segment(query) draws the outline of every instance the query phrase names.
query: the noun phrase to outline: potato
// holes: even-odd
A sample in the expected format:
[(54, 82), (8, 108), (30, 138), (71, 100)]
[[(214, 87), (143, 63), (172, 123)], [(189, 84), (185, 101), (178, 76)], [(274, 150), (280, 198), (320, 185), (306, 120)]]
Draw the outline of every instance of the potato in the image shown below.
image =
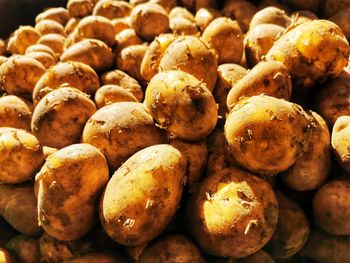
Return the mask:
[(105, 43), (99, 40), (93, 39), (85, 39), (73, 45), (64, 52), (61, 57), (61, 62), (74, 61), (81, 62), (91, 66), (94, 70), (99, 71), (103, 71), (108, 69), (113, 66), (114, 58), (112, 51)]
[(55, 52), (49, 47), (45, 45), (39, 44), (29, 46), (26, 50), (25, 55), (27, 55), (31, 53), (38, 52), (44, 52), (50, 55), (54, 58), (56, 58)]
[(75, 144), (59, 150), (48, 157), (40, 172), (36, 175), (35, 182), (35, 190), (38, 200), (38, 216), (40, 224), (48, 234), (60, 240), (67, 241), (71, 241), (79, 238), (87, 234), (95, 222), (96, 205), (100, 194), (106, 185), (109, 179), (109, 174), (107, 162), (103, 155), (93, 146), (86, 144)]
[(167, 71), (159, 73), (153, 77), (146, 90), (145, 99), (144, 103), (148, 108), (152, 116), (162, 127), (181, 139), (191, 141), (201, 140), (210, 134), (214, 129), (217, 122), (217, 109), (214, 98), (204, 83), (187, 73), (180, 71)]
[(276, 227), (278, 215), (278, 205), (276, 197), (270, 185), (265, 181), (242, 170), (235, 168), (227, 168), (216, 173), (205, 179), (199, 188), (189, 200), (186, 209), (186, 217), (191, 235), (204, 251), (209, 254), (222, 257), (244, 257), (254, 253), (260, 249), (269, 241)]
[(170, 262), (174, 263), (179, 261), (187, 263), (191, 262), (202, 263), (206, 262), (202, 256), (200, 251), (194, 243), (190, 239), (185, 236), (181, 235), (170, 235), (156, 241), (151, 245), (145, 248), (140, 256), (139, 262), (145, 263), (162, 262)]
[(32, 115), (32, 111), (26, 101), (16, 96), (8, 95), (9, 96), (4, 96), (0, 98), (0, 127), (9, 127), (21, 129), (30, 130), (30, 124)]
[(37, 30), (30, 26), (21, 26), (20, 28), (15, 31), (9, 39), (7, 46), (7, 49), (10, 53), (23, 55), (28, 47), (36, 43), (39, 39), (41, 35), (40, 34)]
[(68, 62), (60, 63), (56, 65), (49, 70), (45, 72), (36, 84), (33, 93), (33, 100), (35, 104), (38, 104), (41, 99), (47, 94), (63, 85), (69, 85), (80, 90), (85, 93), (89, 95), (93, 95), (100, 86), (98, 77), (95, 71), (89, 66), (83, 63), (79, 62), (70, 61)]
[(166, 49), (176, 38), (173, 34), (161, 34), (152, 41), (147, 49), (145, 54), (141, 65), (140, 72), (144, 80), (148, 82), (158, 73), (159, 64), (162, 57)]
[(125, 89), (119, 86), (115, 85), (105, 85), (98, 89), (95, 95), (95, 101), (98, 108), (102, 108), (106, 105), (111, 104), (117, 102), (139, 102), (134, 95)]
[(247, 70), (243, 67), (239, 65), (235, 64), (223, 64), (217, 67), (218, 77), (215, 88), (213, 94), (216, 102), (219, 106), (219, 115), (222, 119), (226, 120), (226, 115), (228, 112), (227, 105), (227, 96), (231, 88), (241, 79), (247, 74)]
[(281, 176), (284, 183), (290, 188), (297, 191), (305, 191), (314, 190), (320, 187), (326, 180), (331, 167), (330, 144), (330, 134), (326, 122), (317, 113), (313, 112), (312, 113), (314, 120), (311, 127), (312, 131), (308, 149), (286, 173)]
[(203, 32), (210, 23), (215, 19), (221, 16), (220, 11), (210, 8), (200, 8), (196, 13), (194, 18), (197, 26), (198, 26), (201, 32)]
[(343, 10), (342, 10), (329, 18), (329, 20), (338, 25), (342, 30), (347, 39), (350, 40), (350, 8), (348, 8)]
[(250, 23), (250, 30), (254, 29), (257, 25), (266, 24), (272, 24), (280, 26), (286, 28), (290, 25), (292, 21), (291, 20), (285, 12), (285, 11), (275, 7), (267, 7), (257, 12), (253, 17)]
[(142, 38), (148, 41), (152, 41), (155, 37), (162, 33), (167, 33), (169, 30), (169, 18), (166, 11), (160, 5), (147, 3), (145, 4), (141, 4), (135, 7), (132, 11), (130, 15), (131, 19), (131, 24), (137, 34)]
[(212, 21), (204, 31), (201, 38), (208, 46), (216, 51), (218, 55), (218, 64), (229, 63), (239, 63), (242, 57), (243, 51), (243, 38), (241, 30), (237, 22), (228, 18), (220, 17)]
[(190, 21), (195, 21), (194, 18), (193, 14), (190, 12), (185, 8), (177, 6), (172, 9), (169, 14), (169, 19), (172, 19), (176, 17), (181, 17), (186, 18)]
[(10, 251), (17, 255), (18, 260), (23, 263), (35, 263), (40, 262), (41, 257), (40, 252), (40, 248), (39, 241), (36, 239), (22, 235), (17, 235), (17, 236), (13, 238), (7, 243), (6, 248)]
[(15, 257), (7, 250), (1, 247), (0, 248), (0, 262), (5, 263), (15, 263), (16, 261)]
[(67, 7), (69, 14), (70, 17), (82, 18), (91, 14), (94, 6), (94, 3), (90, 0), (68, 0)]
[(59, 34), (63, 36), (66, 36), (65, 30), (63, 26), (59, 23), (53, 20), (41, 20), (35, 25), (35, 29), (42, 35), (51, 34), (51, 33), (55, 34)]
[(37, 237), (41, 235), (43, 231), (39, 224), (37, 214), (37, 200), (34, 193), (32, 184), (18, 185), (0, 184), (0, 215), (15, 229), (19, 232), (25, 235)]
[(79, 23), (81, 19), (79, 18), (71, 18), (67, 23), (65, 27), (65, 31), (67, 35), (71, 34), (75, 29)]
[(125, 29), (130, 29), (131, 27), (130, 21), (129, 21), (128, 17), (124, 17), (126, 18), (119, 18), (111, 20), (112, 23), (115, 29), (116, 36), (118, 34)]
[(123, 88), (131, 93), (141, 102), (143, 99), (143, 91), (141, 87), (137, 81), (128, 75), (124, 72), (119, 70), (112, 70), (114, 71), (105, 72), (105, 73), (101, 75), (101, 83), (104, 85), (117, 85)]
[(263, 263), (275, 263), (275, 260), (267, 253), (263, 250), (259, 250), (259, 251), (247, 257), (240, 259), (239, 258), (236, 262), (235, 260), (234, 263), (258, 263), (256, 262)]
[(119, 52), (125, 48), (134, 45), (138, 45), (143, 43), (143, 40), (139, 37), (137, 35), (134, 29), (125, 29), (123, 30), (115, 36), (116, 46), (116, 51)]
[(101, 199), (100, 206), (100, 220), (103, 227), (107, 234), (114, 240), (121, 244), (129, 246), (135, 246), (148, 242), (156, 237), (163, 231), (174, 215), (181, 200), (182, 190), (185, 178), (186, 168), (186, 160), (177, 149), (169, 145), (163, 144), (149, 147), (138, 152), (128, 159), (115, 173), (109, 182)]
[(168, 14), (173, 8), (175, 8), (177, 5), (177, 1), (175, 0), (151, 0), (148, 2), (155, 4), (157, 4), (164, 8)]
[(184, 36), (180, 37), (169, 45), (160, 61), (159, 68), (160, 71), (176, 70), (180, 70), (188, 73), (192, 75), (198, 79), (206, 84), (208, 89), (212, 92), (214, 88), (216, 82), (217, 76), (217, 60), (213, 52), (207, 47), (205, 43), (201, 41), (198, 37), (192, 36)]
[(117, 259), (117, 258), (111, 255), (104, 253), (88, 253), (63, 262), (68, 263), (126, 263), (126, 261), (124, 259), (120, 258)]
[(279, 173), (286, 170), (294, 164), (300, 155), (307, 149), (310, 136), (311, 136), (311, 124), (313, 119), (309, 116), (304, 111), (299, 105), (288, 102), (284, 100), (264, 95), (259, 95), (240, 100), (231, 111), (227, 118), (225, 125), (225, 134), (229, 147), (229, 151), (232, 155), (232, 157), (239, 165), (252, 172), (262, 175), (271, 175)]
[(143, 45), (134, 45), (124, 48), (116, 57), (116, 64), (117, 68), (123, 71), (131, 76), (141, 82), (145, 82), (144, 81), (140, 72), (143, 59), (147, 49), (147, 46)]
[(81, 134), (87, 121), (96, 110), (95, 104), (82, 92), (77, 89), (69, 87), (63, 87), (52, 91), (45, 96), (37, 105), (34, 110), (31, 125), (32, 131), (37, 137), (41, 143), (47, 146), (57, 148), (62, 148), (78, 142), (80, 141)]
[(195, 22), (193, 22), (185, 18), (181, 17), (176, 17), (171, 19), (170, 20), (170, 26), (171, 32), (175, 35), (194, 35), (198, 34), (198, 30), (196, 25)]
[(278, 25), (270, 24), (258, 24), (251, 30), (247, 34), (245, 40), (245, 53), (247, 65), (251, 68), (263, 60), (265, 56), (271, 48), (276, 40), (280, 37), (285, 30), (286, 29)]
[(340, 116), (336, 121), (333, 127), (333, 129), (331, 137), (331, 144), (337, 160), (342, 167), (348, 172), (350, 171), (350, 161), (349, 163), (350, 153), (349, 155), (350, 145), (349, 136), (350, 130), (349, 126), (350, 122), (350, 116)]
[(46, 52), (32, 52), (28, 54), (27, 53), (26, 57), (32, 58), (38, 61), (39, 62), (47, 69), (55, 65), (56, 64), (56, 60), (49, 54)]
[(313, 20), (315, 21), (306, 22), (292, 29), (277, 40), (269, 51), (266, 56), (267, 59), (281, 62), (286, 66), (295, 82), (297, 86), (308, 87), (312, 86), (318, 82), (325, 82), (328, 78), (337, 77), (341, 72), (345, 65), (346, 66), (350, 51), (348, 42), (339, 27), (333, 23), (325, 20)]
[(132, 10), (132, 6), (128, 3), (123, 1), (105, 0), (101, 0), (99, 1), (98, 1), (93, 10), (93, 15), (96, 15), (103, 16), (109, 19), (123, 18), (124, 17), (129, 16)]
[(166, 136), (164, 132), (154, 124), (153, 118), (149, 113), (144, 105), (140, 103), (130, 102), (121, 102), (108, 105), (98, 110), (87, 122), (83, 132), (82, 139), (83, 143), (88, 143), (98, 148), (106, 157), (111, 168), (114, 170), (118, 169), (129, 157), (138, 151), (147, 147), (157, 144), (166, 143)]
[(52, 34), (47, 34), (42, 36), (38, 41), (38, 42), (36, 43), (45, 45), (49, 47), (58, 55), (62, 54), (64, 47), (65, 37), (59, 34), (55, 34), (51, 33)]
[(64, 26), (68, 21), (70, 17), (69, 18), (69, 14), (68, 10), (62, 7), (58, 7), (54, 8), (51, 8), (47, 9), (38, 15), (36, 16), (35, 21), (37, 23), (41, 21), (42, 20), (47, 20), (45, 19), (53, 20), (63, 25)]

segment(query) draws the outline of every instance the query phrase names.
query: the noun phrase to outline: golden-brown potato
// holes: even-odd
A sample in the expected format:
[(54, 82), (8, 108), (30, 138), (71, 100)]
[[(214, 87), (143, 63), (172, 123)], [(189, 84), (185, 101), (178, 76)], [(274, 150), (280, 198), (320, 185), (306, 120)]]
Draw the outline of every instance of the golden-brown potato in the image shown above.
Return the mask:
[(342, 70), (347, 64), (350, 50), (349, 45), (344, 35), (338, 26), (331, 22), (324, 20), (313, 20), (302, 24), (292, 29), (288, 32), (278, 39), (266, 55), (267, 59), (281, 62), (286, 66), (295, 82), (297, 86), (309, 87), (319, 82), (323, 82), (332, 77), (336, 77), (340, 74)]
[(32, 184), (18, 185), (0, 184), (0, 215), (15, 229), (19, 232), (25, 235), (37, 237), (41, 235), (43, 231), (41, 227), (39, 227), (37, 208), (37, 200), (34, 193)]
[(342, 30), (347, 39), (350, 40), (350, 8), (349, 8), (342, 10), (329, 18), (329, 20), (333, 22), (339, 26)]
[(169, 19), (172, 19), (176, 17), (182, 17), (187, 19), (191, 21), (195, 21), (194, 18), (193, 14), (190, 12), (185, 8), (177, 6), (172, 9), (169, 14)]
[(263, 59), (278, 38), (286, 29), (282, 27), (277, 25), (271, 24), (259, 24), (247, 33), (245, 40), (245, 53), (247, 65), (251, 68), (263, 60)]
[(174, 8), (177, 6), (177, 1), (175, 0), (151, 0), (148, 2), (152, 3), (157, 4), (163, 7), (166, 11), (168, 13)]
[(35, 190), (38, 200), (38, 216), (40, 224), (47, 233), (60, 240), (69, 241), (77, 239), (87, 234), (95, 222), (95, 218), (96, 208), (100, 193), (106, 185), (109, 179), (109, 174), (107, 162), (101, 152), (91, 145), (87, 144), (75, 144), (59, 150), (48, 157), (40, 172), (36, 175), (35, 182)]
[(30, 26), (22, 26), (14, 32), (10, 38), (7, 45), (7, 49), (10, 53), (23, 55), (28, 47), (36, 43), (39, 39), (41, 35), (36, 29)]
[(186, 160), (176, 148), (166, 144), (162, 144), (149, 147), (138, 152), (128, 159), (115, 173), (109, 182), (101, 199), (100, 206), (100, 219), (103, 227), (107, 234), (114, 240), (121, 244), (129, 246), (134, 246), (146, 243), (153, 239), (163, 231), (174, 215), (180, 202), (185, 178), (186, 168)]
[(25, 263), (35, 263), (40, 262), (41, 257), (40, 252), (40, 247), (39, 242), (37, 239), (33, 238), (23, 235), (17, 235), (8, 242), (6, 246), (7, 249), (15, 254), (20, 262)]
[(106, 85), (117, 85), (123, 88), (131, 93), (141, 102), (143, 101), (143, 91), (141, 87), (137, 81), (128, 75), (124, 72), (119, 70), (112, 70), (114, 71), (105, 72), (105, 73), (101, 75), (101, 84)]
[(188, 201), (186, 213), (188, 222), (188, 229), (194, 239), (206, 253), (217, 256), (226, 257), (244, 257), (254, 253), (260, 249), (269, 241), (276, 227), (278, 215), (278, 205), (276, 197), (270, 185), (263, 180), (251, 174), (236, 168), (227, 168), (206, 178), (195, 193)]
[(297, 191), (307, 191), (319, 188), (326, 180), (331, 166), (330, 145), (330, 134), (326, 122), (316, 112), (311, 112), (314, 119), (311, 126), (312, 132), (309, 144), (307, 151), (302, 154), (294, 165), (281, 177), (285, 184), (290, 188)]
[(49, 54), (46, 52), (31, 52), (27, 54), (26, 57), (32, 58), (38, 61), (39, 62), (47, 69), (55, 65), (56, 64), (56, 60)]
[(95, 102), (98, 108), (102, 108), (103, 106), (117, 102), (139, 102), (134, 95), (125, 89), (119, 86), (115, 85), (105, 85), (98, 89), (95, 95)]
[(169, 18), (166, 11), (161, 6), (156, 4), (147, 3), (145, 4), (141, 4), (135, 7), (132, 11), (130, 15), (131, 19), (131, 24), (137, 34), (142, 38), (151, 42), (154, 38), (162, 33), (167, 33), (169, 30)]
[(88, 65), (92, 68), (97, 71), (101, 71), (106, 70), (113, 66), (114, 60), (114, 56), (111, 49), (103, 42), (99, 40), (93, 39), (85, 39), (73, 45), (64, 52), (61, 57), (62, 62), (72, 61), (76, 61), (84, 63)]
[(37, 105), (34, 110), (31, 125), (32, 131), (43, 145), (56, 148), (62, 148), (79, 142), (86, 122), (96, 110), (95, 104), (84, 93), (77, 89), (69, 87), (63, 87), (54, 90), (47, 94)]
[(91, 14), (94, 6), (94, 3), (90, 0), (69, 0), (67, 4), (67, 8), (70, 16), (71, 17), (81, 18), (87, 16)]
[(70, 61), (57, 64), (49, 70), (46, 71), (38, 81), (33, 92), (33, 100), (36, 105), (40, 100), (47, 94), (53, 90), (58, 88), (63, 85), (69, 85), (80, 90), (85, 93), (89, 95), (93, 95), (100, 86), (98, 77), (95, 71), (89, 66), (83, 63), (79, 62)]
[(198, 79), (206, 84), (208, 89), (212, 92), (215, 86), (216, 81), (217, 77), (217, 60), (214, 52), (207, 47), (205, 43), (201, 41), (198, 37), (192, 36), (184, 36), (180, 37), (169, 45), (160, 61), (159, 70), (161, 71), (176, 70), (180, 70), (188, 73), (192, 75)]
[(263, 250), (259, 250), (259, 251), (247, 257), (236, 260), (238, 261), (233, 261), (232, 263), (270, 263), (275, 263), (275, 260), (267, 253)]
[(62, 54), (64, 47), (65, 37), (59, 34), (56, 34), (53, 33), (44, 35), (42, 37), (41, 36), (37, 43), (40, 44), (45, 45), (49, 47), (58, 55)]
[(30, 107), (25, 100), (13, 95), (7, 95), (9, 96), (4, 96), (0, 98), (0, 127), (9, 127), (21, 129), (30, 130), (30, 124), (32, 115), (32, 111)]
[(331, 138), (331, 144), (336, 157), (341, 166), (348, 172), (350, 172), (350, 136), (349, 138), (350, 130), (350, 116), (340, 116), (336, 121), (333, 127)]
[(220, 16), (221, 16), (221, 14), (218, 10), (210, 8), (202, 8), (198, 10), (195, 15), (195, 22), (196, 24), (199, 28), (202, 33), (205, 29), (212, 21)]
[(136, 30), (129, 28), (131, 29), (125, 29), (118, 33), (115, 38), (116, 44), (116, 51), (119, 52), (123, 49), (129, 46), (134, 45), (138, 45), (143, 43), (143, 40), (139, 37), (137, 35), (135, 31)]
[(233, 86), (229, 92), (227, 98), (227, 106), (230, 111), (238, 102), (241, 98), (248, 97), (263, 94), (274, 97), (282, 99), (289, 100), (291, 96), (292, 90), (292, 85), (288, 70), (282, 63), (271, 61), (266, 62), (264, 61), (259, 63)]
[(52, 56), (54, 58), (56, 58), (55, 52), (49, 47), (45, 45), (39, 44), (29, 46), (26, 50), (25, 55), (28, 55), (29, 53), (36, 52), (45, 52)]
[(170, 20), (170, 27), (169, 25), (171, 32), (175, 35), (196, 35), (198, 34), (198, 30), (196, 25), (195, 22), (189, 20), (183, 17), (176, 17), (171, 19)]
[(35, 26), (35, 29), (42, 35), (51, 34), (51, 33), (55, 34), (59, 34), (65, 36), (66, 36), (65, 29), (61, 24), (53, 20), (52, 20), (46, 19), (48, 20), (42, 20), (38, 22)]
[(125, 263), (127, 262), (123, 259), (119, 257), (120, 258), (117, 258), (114, 256), (104, 253), (90, 253), (82, 255), (79, 256), (63, 262), (68, 263)]
[(116, 36), (118, 34), (125, 29), (129, 29), (131, 28), (130, 19), (127, 18), (129, 17), (124, 17), (126, 18), (119, 18), (111, 20), (112, 23), (115, 29)]
[(45, 146), (43, 146), (43, 152), (45, 159), (46, 160), (51, 154), (55, 153), (58, 149), (56, 148)]
[(218, 56), (218, 64), (229, 63), (239, 63), (241, 60), (243, 52), (243, 38), (241, 30), (237, 22), (232, 20), (228, 18), (220, 17), (212, 21), (204, 31), (201, 38), (208, 46), (216, 51)]
[(286, 170), (294, 164), (299, 156), (308, 145), (309, 139), (311, 135), (311, 123), (313, 119), (298, 105), (288, 102), (284, 100), (264, 95), (259, 95), (240, 100), (231, 111), (227, 118), (225, 126), (225, 135), (229, 145), (229, 149), (233, 159), (246, 169), (257, 174), (268, 175), (272, 175)]
[(190, 239), (185, 236), (181, 235), (170, 235), (157, 240), (153, 243), (145, 248), (140, 256), (139, 261), (143, 263), (164, 262), (175, 263), (178, 259), (185, 263), (195, 262), (198, 263), (205, 263), (200, 251), (194, 243)]
[(75, 29), (79, 23), (81, 19), (79, 18), (71, 18), (67, 23), (65, 27), (65, 31), (67, 35), (71, 34)]
[(16, 258), (9, 252), (11, 251), (9, 251), (4, 248), (0, 247), (0, 262), (5, 263), (16, 263)]
[(291, 20), (285, 12), (285, 11), (275, 7), (267, 7), (257, 12), (253, 17), (250, 23), (250, 30), (254, 29), (257, 25), (266, 24), (272, 24), (280, 26), (285, 28), (289, 26), (290, 25), (292, 21)]
[(200, 81), (191, 75), (182, 71), (167, 71), (159, 73), (153, 77), (146, 90), (145, 99), (145, 103), (154, 119), (163, 127), (171, 133), (183, 140), (195, 141), (203, 139), (213, 131), (217, 122), (217, 109), (214, 98), (204, 83)]
[(47, 19), (56, 21), (64, 26), (68, 21), (70, 17), (69, 18), (69, 13), (67, 9), (61, 7), (57, 7), (55, 8), (51, 8), (47, 9), (38, 15), (36, 16), (35, 21), (37, 23), (41, 21), (41, 20), (45, 20)]
[(93, 15), (96, 15), (103, 16), (109, 19), (123, 18), (124, 17), (129, 16), (132, 10), (132, 6), (128, 3), (124, 1), (105, 0), (102, 0), (98, 1), (94, 8), (93, 13)]
[(132, 155), (138, 151), (152, 145), (164, 143), (166, 142), (166, 136), (163, 130), (162, 130), (155, 125), (152, 117), (149, 113), (144, 105), (140, 103), (130, 102), (121, 102), (108, 105), (100, 109), (90, 118), (85, 127), (83, 132), (82, 139), (83, 143), (88, 143), (98, 148), (106, 157), (111, 168), (115, 170)]

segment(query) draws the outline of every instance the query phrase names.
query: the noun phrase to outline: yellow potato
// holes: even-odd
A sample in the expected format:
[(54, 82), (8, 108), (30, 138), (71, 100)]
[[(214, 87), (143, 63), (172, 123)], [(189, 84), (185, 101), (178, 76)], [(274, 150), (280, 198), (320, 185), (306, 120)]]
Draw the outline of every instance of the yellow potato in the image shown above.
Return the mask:
[(53, 20), (41, 20), (35, 25), (35, 29), (42, 35), (51, 34), (51, 33), (58, 34), (65, 36), (66, 36), (65, 30), (63, 26), (59, 23)]
[(47, 9), (38, 15), (36, 16), (35, 21), (37, 23), (41, 21), (42, 20), (47, 20), (47, 19), (56, 21), (64, 26), (68, 21), (70, 17), (69, 18), (69, 13), (67, 9), (61, 7), (57, 7), (55, 8), (51, 8)]
[(98, 89), (95, 95), (94, 99), (96, 104), (98, 108), (101, 108), (107, 105), (118, 102), (139, 102), (134, 95), (125, 89), (119, 86), (115, 85), (105, 85)]
[(0, 98), (0, 127), (9, 127), (21, 129), (30, 130), (30, 124), (32, 116), (32, 111), (30, 107), (25, 100), (13, 95), (7, 95), (9, 96), (4, 96)]
[(9, 39), (7, 45), (7, 49), (10, 53), (23, 55), (28, 47), (34, 44), (39, 40), (41, 35), (39, 31), (38, 31), (34, 28), (30, 26), (21, 26), (20, 28), (15, 31)]
[(132, 10), (132, 6), (128, 3), (124, 1), (104, 0), (99, 0), (95, 6), (93, 11), (93, 15), (96, 15), (103, 16), (109, 19), (123, 18), (124, 17), (129, 16)]
[(285, 11), (275, 7), (267, 7), (257, 12), (253, 17), (250, 23), (250, 30), (254, 29), (257, 25), (266, 24), (272, 24), (280, 26), (286, 28), (290, 25), (292, 21), (291, 20), (285, 12)]
[(340, 116), (336, 121), (333, 127), (331, 138), (331, 144), (336, 157), (341, 166), (348, 172), (350, 171), (350, 160), (349, 162), (350, 154), (349, 155), (350, 147), (350, 141), (349, 137), (350, 129), (350, 116)]

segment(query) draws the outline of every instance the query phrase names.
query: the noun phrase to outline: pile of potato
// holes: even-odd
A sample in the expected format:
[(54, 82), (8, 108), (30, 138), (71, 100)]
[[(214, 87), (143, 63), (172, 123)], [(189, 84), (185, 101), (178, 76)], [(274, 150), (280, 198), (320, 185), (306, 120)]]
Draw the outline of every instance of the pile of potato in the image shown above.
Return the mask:
[(306, 263), (350, 263), (350, 47), (350, 2), (343, 0), (264, 0), (260, 1), (234, 0), (219, 1), (211, 0), (69, 0), (67, 6), (47, 9), (36, 17), (34, 26), (21, 26), (7, 39), (0, 42), (0, 263), (16, 262), (167, 263)]

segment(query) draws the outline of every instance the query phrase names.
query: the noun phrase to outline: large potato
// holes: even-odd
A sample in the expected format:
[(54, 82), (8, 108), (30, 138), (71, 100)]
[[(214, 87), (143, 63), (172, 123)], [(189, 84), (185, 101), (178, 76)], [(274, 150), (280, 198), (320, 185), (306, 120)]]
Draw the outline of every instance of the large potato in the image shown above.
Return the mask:
[[(40, 262), (41, 257), (40, 252), (40, 247), (39, 242), (37, 239), (33, 238), (23, 235), (18, 235), (13, 238), (7, 243), (6, 248), (10, 251), (14, 252), (21, 263), (36, 263)], [(1, 259), (0, 262), (2, 262)]]
[(0, 98), (0, 127), (9, 127), (21, 129), (30, 130), (30, 125), (32, 114), (32, 110), (27, 101), (20, 98), (12, 95), (7, 95), (9, 96), (4, 96)]
[(115, 173), (109, 182), (101, 199), (100, 206), (100, 219), (103, 227), (107, 234), (114, 240), (121, 244), (129, 246), (139, 245), (148, 242), (156, 237), (163, 231), (174, 215), (180, 202), (185, 179), (186, 167), (186, 160), (177, 149), (169, 145), (162, 144), (149, 147), (138, 152), (128, 159)]
[(73, 18), (74, 17), (79, 18), (87, 16), (91, 14), (93, 9), (94, 5), (93, 1), (89, 0), (68, 0), (67, 7), (69, 14), (69, 16)]
[(270, 6), (272, 7), (267, 7), (257, 12), (253, 17), (250, 23), (250, 30), (254, 29), (257, 25), (266, 24), (272, 24), (280, 26), (286, 28), (290, 25), (292, 21), (284, 11), (278, 8), (274, 7)]
[(103, 106), (117, 102), (139, 102), (134, 95), (125, 89), (116, 85), (105, 85), (98, 89), (95, 95), (94, 99), (96, 104), (98, 108), (102, 108)]
[(53, 20), (42, 20), (35, 25), (35, 29), (42, 35), (54, 33), (52, 34), (59, 34), (65, 36), (66, 36), (65, 30), (63, 26), (59, 23)]
[(35, 181), (35, 192), (38, 199), (38, 216), (40, 224), (48, 234), (60, 240), (69, 241), (77, 239), (87, 234), (95, 222), (95, 218), (96, 208), (100, 193), (106, 185), (109, 179), (109, 174), (107, 162), (103, 155), (93, 146), (86, 144), (75, 144), (62, 149), (49, 156), (41, 170), (36, 176)]
[(94, 8), (93, 13), (93, 15), (96, 15), (103, 16), (109, 19), (123, 18), (124, 17), (129, 16), (132, 10), (132, 6), (128, 3), (124, 1), (106, 0), (102, 0), (98, 1)]
[(56, 7), (58, 8), (51, 8), (47, 9), (38, 15), (36, 16), (35, 21), (37, 23), (41, 21), (41, 20), (45, 20), (47, 19), (56, 21), (64, 26), (68, 21), (70, 17), (69, 18), (69, 13), (67, 9), (60, 7)]
[(34, 110), (31, 125), (32, 131), (43, 145), (56, 148), (62, 148), (79, 142), (86, 122), (96, 110), (95, 104), (82, 92), (77, 89), (69, 87), (62, 87), (51, 92), (44, 97), (37, 105)]
[(349, 138), (350, 130), (350, 116), (342, 116), (337, 119), (335, 123), (332, 131), (331, 142), (332, 147), (336, 157), (341, 166), (348, 172), (350, 172), (350, 136)]
[(270, 185), (263, 180), (251, 174), (236, 168), (228, 168), (216, 173), (205, 179), (193, 196), (189, 199), (186, 212), (188, 223), (188, 229), (195, 240), (205, 252), (216, 256), (227, 257), (244, 257), (254, 253), (260, 249), (269, 241), (276, 227), (278, 216), (278, 205), (276, 197)]
[(158, 73), (155, 77), (153, 77), (146, 90), (145, 99), (144, 103), (148, 108), (150, 113), (157, 122), (168, 131), (181, 139), (185, 140), (194, 141), (202, 139), (209, 135), (216, 126), (218, 114), (214, 98), (204, 83), (187, 73), (180, 71), (167, 71)]
[(31, 45), (35, 44), (39, 39), (41, 35), (36, 29), (30, 26), (22, 26), (13, 33), (13, 34), (10, 38), (7, 45), (7, 49), (10, 53), (23, 55), (28, 47)]

